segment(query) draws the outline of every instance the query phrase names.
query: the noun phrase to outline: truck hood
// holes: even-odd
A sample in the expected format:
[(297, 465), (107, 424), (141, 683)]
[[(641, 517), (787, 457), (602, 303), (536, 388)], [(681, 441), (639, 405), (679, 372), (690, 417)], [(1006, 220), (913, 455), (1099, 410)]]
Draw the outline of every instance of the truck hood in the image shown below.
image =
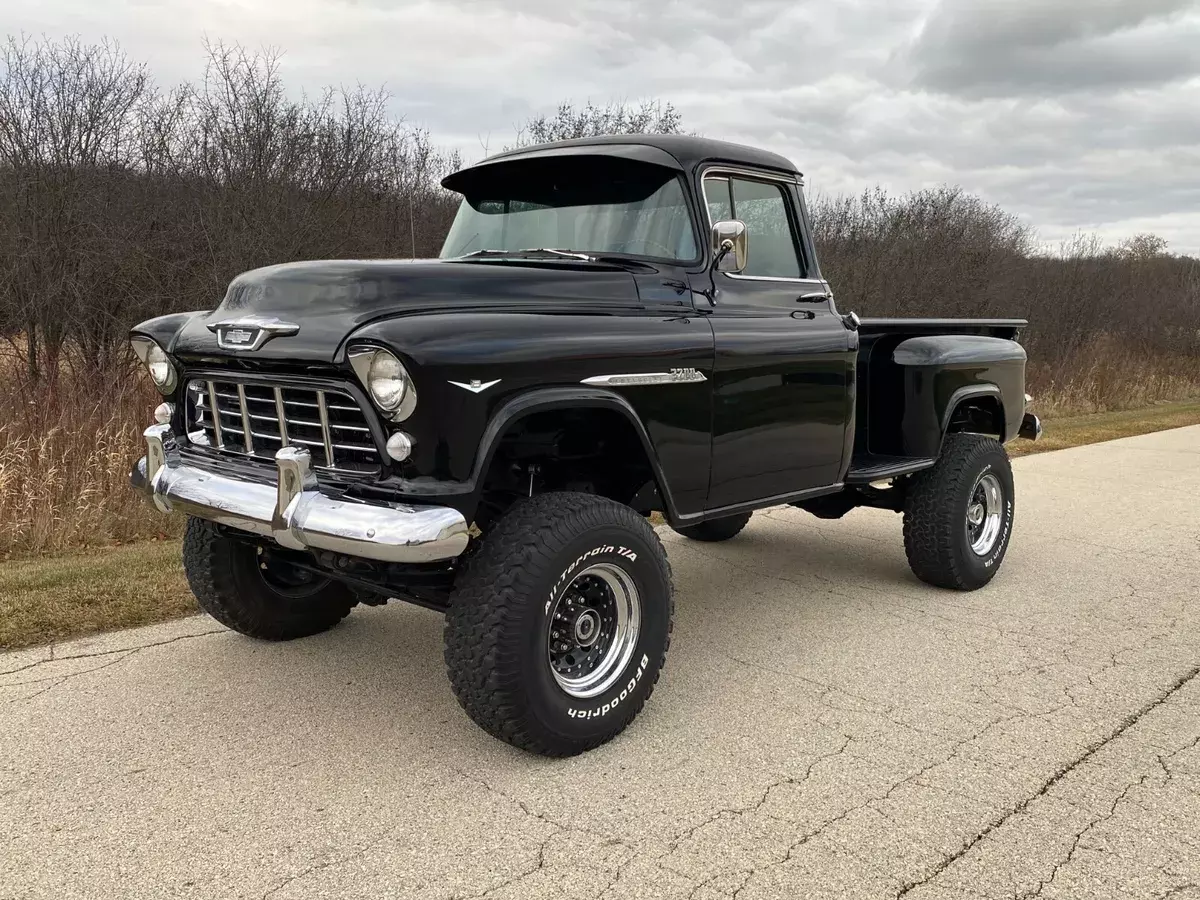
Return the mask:
[[(633, 277), (620, 266), (582, 261), (444, 260), (396, 261), (372, 260), (337, 260), (281, 264), (245, 272), (232, 281), (221, 304), (211, 313), (193, 316), (179, 331), (171, 348), (178, 356), (211, 358), (235, 356), (244, 360), (333, 363), (346, 339), (363, 325), (381, 319), (429, 311), (468, 309), (544, 311), (559, 308), (570, 312), (638, 307), (638, 291)], [(222, 349), (209, 325), (245, 317), (279, 320), (280, 333), (254, 349)]]

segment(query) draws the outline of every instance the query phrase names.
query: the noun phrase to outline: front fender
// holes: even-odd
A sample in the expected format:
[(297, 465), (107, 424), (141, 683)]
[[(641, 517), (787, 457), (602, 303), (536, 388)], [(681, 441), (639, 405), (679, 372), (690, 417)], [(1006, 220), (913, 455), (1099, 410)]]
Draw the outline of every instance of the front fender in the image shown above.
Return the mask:
[(669, 517), (675, 518), (676, 510), (660, 458), (648, 431), (635, 409), (625, 398), (613, 391), (585, 386), (564, 386), (533, 390), (511, 399), (493, 416), (483, 434), (470, 481), (472, 491), (477, 492), (493, 460), (498, 444), (509, 427), (521, 419), (534, 413), (558, 409), (587, 408), (605, 408), (613, 410), (624, 416), (635, 430), (648, 459)]
[(508, 429), (519, 420), (535, 413), (558, 409), (603, 408), (612, 410), (625, 417), (637, 434), (648, 460), (669, 518), (673, 520), (678, 516), (675, 501), (658, 452), (646, 426), (630, 402), (615, 391), (583, 385), (540, 388), (527, 391), (510, 398), (491, 416), (481, 435), (470, 475), (462, 481), (421, 478), (404, 481), (398, 486), (406, 498), (450, 503), (470, 516), (478, 503), (480, 492), (498, 447)]
[[(513, 413), (544, 401), (619, 404), (612, 408), (635, 421), (644, 442), (647, 434), (661, 471), (666, 473), (672, 501), (683, 515), (701, 510), (707, 493), (711, 450), (711, 378), (713, 363), (713, 333), (704, 317), (650, 312), (611, 315), (582, 310), (568, 313), (512, 312), (432, 313), (374, 323), (354, 332), (347, 345), (363, 342), (385, 347), (399, 356), (412, 375), (420, 399), (412, 416), (399, 426), (415, 440), (414, 452), (402, 468), (401, 496), (414, 501), (474, 490), (490, 462), (489, 444), (501, 422), (510, 421)], [(695, 369), (703, 378), (689, 383), (605, 386), (584, 383), (588, 380), (627, 373), (667, 372), (678, 368)]]
[(142, 322), (134, 326), (131, 330), (131, 335), (138, 335), (151, 338), (169, 353), (173, 352), (176, 340), (183, 327), (195, 317), (205, 315), (206, 311), (191, 311), (193, 312), (174, 313), (156, 317)]

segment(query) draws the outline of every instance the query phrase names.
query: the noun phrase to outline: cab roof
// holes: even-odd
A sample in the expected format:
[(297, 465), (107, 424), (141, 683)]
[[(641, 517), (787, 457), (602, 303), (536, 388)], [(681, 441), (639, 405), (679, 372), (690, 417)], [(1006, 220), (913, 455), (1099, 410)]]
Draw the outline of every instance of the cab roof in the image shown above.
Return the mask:
[(576, 156), (601, 156), (629, 159), (688, 172), (702, 162), (719, 162), (756, 168), (764, 168), (796, 175), (801, 175), (792, 162), (781, 155), (748, 146), (700, 137), (679, 135), (634, 134), (630, 135), (612, 135), (573, 139), (530, 146), (501, 152), (446, 177), (442, 183), (447, 189), (456, 190), (470, 180), (470, 175), (495, 164), (524, 160)]

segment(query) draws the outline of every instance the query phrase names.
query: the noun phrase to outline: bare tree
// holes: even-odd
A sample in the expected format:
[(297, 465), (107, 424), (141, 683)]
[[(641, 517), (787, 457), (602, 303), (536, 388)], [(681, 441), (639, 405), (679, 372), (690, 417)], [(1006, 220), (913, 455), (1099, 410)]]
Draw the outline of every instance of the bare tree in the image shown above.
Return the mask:
[(220, 43), (207, 44), (204, 79), (163, 92), (113, 44), (52, 43), (10, 38), (0, 51), (0, 334), (18, 350), (28, 378), (57, 377), (68, 344), (70, 365), (106, 372), (127, 359), (125, 334), (131, 321), (170, 310), (211, 307), (236, 272), (267, 263), (310, 257), (427, 255), (437, 252), (456, 203), (438, 182), (460, 159), (438, 149), (427, 132), (411, 128), (389, 113), (389, 95), (360, 86), (293, 99), (284, 89), (278, 51), (253, 52)]
[(1160, 236), (1152, 233), (1139, 233), (1120, 242), (1116, 249), (1116, 255), (1124, 259), (1142, 261), (1158, 258), (1167, 255), (1168, 241)]
[(580, 107), (568, 102), (561, 103), (553, 114), (535, 116), (519, 128), (515, 147), (560, 140), (611, 134), (683, 134), (682, 117), (672, 104), (654, 100), (647, 100), (635, 105), (622, 102), (614, 102), (601, 106), (589, 101)]
[(97, 286), (97, 257), (101, 244), (92, 222), (94, 196), (88, 186), (129, 164), (138, 145), (138, 110), (152, 89), (145, 67), (132, 63), (115, 44), (84, 45), (73, 37), (58, 43), (11, 37), (0, 48), (0, 158), (5, 241), (0, 253), (0, 277), (3, 288), (0, 324), (24, 361), (30, 377), (36, 379), (44, 370), (55, 373), (62, 349)]

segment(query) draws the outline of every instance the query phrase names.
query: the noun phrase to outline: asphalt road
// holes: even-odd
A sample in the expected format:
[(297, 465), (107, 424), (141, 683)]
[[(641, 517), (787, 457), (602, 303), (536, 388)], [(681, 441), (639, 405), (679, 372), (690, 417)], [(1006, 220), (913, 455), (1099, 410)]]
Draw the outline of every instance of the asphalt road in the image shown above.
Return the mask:
[(864, 509), (831, 523), (785, 508), (757, 515), (745, 535), (724, 545), (696, 545), (665, 532), (678, 586), (676, 633), (664, 678), (642, 716), (614, 743), (577, 759), (548, 762), (486, 738), (459, 710), (444, 679), (439, 616), (407, 606), (357, 611), (335, 632), (289, 645), (257, 644), (198, 618), (0, 657), (0, 898), (632, 898), (895, 897), (1200, 898), (1200, 427), (1017, 460), (1017, 527), (1004, 570), (989, 588), (967, 595), (926, 588), (907, 572), (896, 515)]

